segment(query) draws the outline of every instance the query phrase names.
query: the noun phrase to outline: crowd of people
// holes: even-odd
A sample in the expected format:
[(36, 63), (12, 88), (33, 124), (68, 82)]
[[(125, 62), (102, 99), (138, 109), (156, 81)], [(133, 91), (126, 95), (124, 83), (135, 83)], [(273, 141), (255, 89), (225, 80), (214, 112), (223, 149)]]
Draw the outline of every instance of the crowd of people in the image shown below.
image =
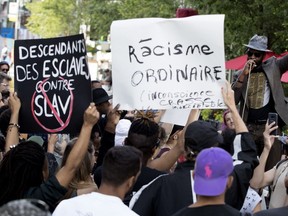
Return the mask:
[[(109, 93), (112, 89), (111, 71), (107, 72), (105, 83), (97, 81), (90, 82), (93, 100), (83, 114), (82, 127), (77, 136), (68, 134), (36, 134), (25, 136), (19, 133), (19, 114), (22, 99), (8, 89), (11, 78), (8, 74), (9, 64), (0, 61), (0, 128), (1, 132), (0, 183), (0, 215), (138, 215), (145, 216), (232, 215), (288, 215), (288, 173), (287, 144), (270, 133), (276, 130), (280, 132), (288, 122), (288, 107), (280, 79), (282, 74), (288, 70), (288, 55), (278, 59), (272, 57), (264, 62), (265, 53), (270, 52), (267, 48), (267, 37), (254, 35), (245, 46), (247, 61), (242, 71), (237, 71), (231, 85), (228, 81), (222, 89), (223, 99), (228, 109), (223, 114), (223, 128), (220, 132), (211, 123), (199, 119), (200, 110), (191, 110), (185, 126), (169, 124), (161, 121), (161, 117), (165, 111), (142, 110), (132, 111), (119, 110), (120, 104), (112, 106), (111, 101), (112, 97)], [(279, 114), (278, 124), (266, 121), (270, 112)], [(104, 90), (101, 85), (108, 83), (111, 88)]]

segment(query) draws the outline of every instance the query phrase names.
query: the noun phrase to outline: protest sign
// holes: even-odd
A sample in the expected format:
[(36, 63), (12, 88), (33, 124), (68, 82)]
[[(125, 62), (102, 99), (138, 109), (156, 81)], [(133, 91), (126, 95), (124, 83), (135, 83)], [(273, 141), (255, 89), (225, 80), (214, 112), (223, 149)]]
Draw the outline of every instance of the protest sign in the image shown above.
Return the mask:
[(201, 15), (184, 18), (173, 19), (151, 18), (113, 21), (111, 28), (111, 41), (113, 78), (113, 104), (121, 103), (120, 109), (147, 109), (148, 107), (154, 109), (184, 109), (225, 108), (221, 93), (221, 88), (224, 84), (225, 76), (225, 63), (223, 27), (224, 23), (224, 15)]
[(86, 47), (83, 35), (75, 35), (73, 36), (46, 39), (26, 40), (16, 40), (15, 43), (14, 77), (15, 81), (14, 87), (21, 101), (20, 120), (19, 118), (20, 130), (23, 133), (79, 133), (83, 120), (83, 115), (84, 111), (88, 106), (91, 100), (91, 89), (90, 76), (86, 59)]

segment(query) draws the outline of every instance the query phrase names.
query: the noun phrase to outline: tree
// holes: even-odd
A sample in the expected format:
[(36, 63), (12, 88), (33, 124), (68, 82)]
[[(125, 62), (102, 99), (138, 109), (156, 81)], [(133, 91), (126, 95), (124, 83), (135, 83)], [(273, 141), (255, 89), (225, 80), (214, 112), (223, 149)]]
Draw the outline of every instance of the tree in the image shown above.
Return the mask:
[(86, 24), (90, 25), (91, 30), (90, 37), (95, 39), (99, 39), (102, 37), (106, 38), (109, 33), (110, 27), (114, 20), (127, 19), (135, 18), (154, 17), (161, 17), (168, 18), (175, 17), (176, 10), (179, 5), (178, 1), (172, 0), (120, 0), (116, 1), (110, 0), (86, 0), (85, 3), (84, 10), (83, 10), (86, 17), (82, 19), (84, 19)]
[(44, 38), (70, 35), (79, 33), (79, 26), (81, 21), (78, 17), (77, 2), (74, 0), (60, 0), (62, 1), (54, 0), (44, 1), (39, 1), (28, 3), (24, 6), (29, 10), (31, 14), (27, 21), (28, 21), (26, 26), (31, 32), (36, 34)]
[(172, 0), (145, 0), (147, 1), (139, 0), (124, 0), (121, 5), (120, 3), (118, 8), (120, 13), (125, 19), (134, 18), (156, 17), (168, 18), (175, 17), (175, 14), (177, 9), (179, 5), (178, 1)]
[(281, 53), (287, 49), (288, 45), (287, 34), (285, 30), (288, 24), (287, 13), (288, 1), (274, 0), (256, 0), (252, 1), (248, 0), (185, 0), (186, 6), (191, 6), (197, 8), (200, 14), (225, 14), (225, 39), (226, 57), (229, 59), (244, 54), (244, 43), (248, 43), (249, 39), (255, 34), (262, 35), (266, 35), (268, 38), (268, 47), (277, 53)]
[(90, 32), (88, 32), (89, 35), (91, 39), (98, 40), (102, 38), (107, 38), (108, 33), (109, 35), (110, 26), (113, 20), (116, 20), (121, 19), (121, 15), (118, 10), (118, 7), (120, 3), (121, 5), (121, 1), (106, 0), (84, 0), (82, 3), (81, 17), (83, 21), (86, 25), (90, 26)]

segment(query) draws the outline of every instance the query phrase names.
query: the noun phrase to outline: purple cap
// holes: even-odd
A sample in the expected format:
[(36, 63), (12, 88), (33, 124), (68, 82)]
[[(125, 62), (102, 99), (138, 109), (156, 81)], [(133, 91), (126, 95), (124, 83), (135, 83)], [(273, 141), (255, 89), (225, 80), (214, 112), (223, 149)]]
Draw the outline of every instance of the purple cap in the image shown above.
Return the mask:
[(228, 177), (232, 173), (233, 169), (233, 161), (231, 155), (223, 149), (216, 147), (205, 149), (200, 152), (196, 159), (196, 163), (194, 173), (194, 190), (197, 195), (208, 196), (217, 196), (221, 194), (225, 191), (226, 186)]

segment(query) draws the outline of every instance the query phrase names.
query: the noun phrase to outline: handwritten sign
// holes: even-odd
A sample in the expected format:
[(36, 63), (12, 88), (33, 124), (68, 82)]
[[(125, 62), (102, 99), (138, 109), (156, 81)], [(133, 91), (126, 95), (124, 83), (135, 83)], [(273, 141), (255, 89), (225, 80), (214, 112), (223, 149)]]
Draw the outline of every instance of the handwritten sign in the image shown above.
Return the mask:
[(53, 133), (75, 133), (79, 132), (83, 121), (83, 115), (84, 111), (88, 106), (91, 100), (90, 76), (86, 60), (86, 47), (83, 35), (75, 35), (73, 36), (47, 39), (27, 40), (15, 40), (15, 63), (14, 70), (15, 88), (22, 103), (19, 122), (21, 132), (28, 133), (40, 132)]
[(115, 21), (112, 24), (111, 29), (113, 81), (113, 104), (120, 103), (122, 109), (145, 109), (149, 107), (153, 109), (184, 109), (225, 108), (221, 94), (221, 87), (225, 78), (225, 65), (224, 42), (223, 33), (224, 15), (201, 15), (178, 19), (149, 18)]

